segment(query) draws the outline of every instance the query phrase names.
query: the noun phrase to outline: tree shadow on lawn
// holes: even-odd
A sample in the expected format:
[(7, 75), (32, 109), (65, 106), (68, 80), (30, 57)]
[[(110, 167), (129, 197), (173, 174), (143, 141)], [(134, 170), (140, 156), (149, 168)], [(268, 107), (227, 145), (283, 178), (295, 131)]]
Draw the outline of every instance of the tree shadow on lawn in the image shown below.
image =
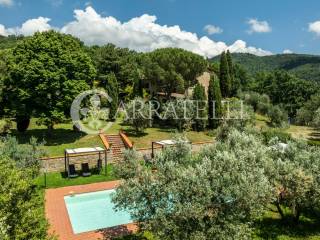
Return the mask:
[(142, 132), (136, 133), (134, 129), (128, 128), (130, 129), (126, 129), (125, 132), (128, 137), (139, 137), (137, 138), (146, 136), (149, 134), (146, 132)]
[(78, 132), (71, 129), (66, 129), (60, 128), (58, 129), (54, 129), (51, 134), (48, 134), (47, 129), (30, 129), (23, 133), (21, 133), (16, 130), (12, 130), (12, 135), (16, 137), (19, 142), (19, 143), (24, 144), (29, 143), (31, 138), (33, 137), (37, 138), (38, 141), (43, 142), (45, 146), (55, 146), (63, 144), (72, 143), (87, 135), (86, 133), (82, 132)]
[(312, 219), (303, 217), (300, 219), (299, 223), (294, 223), (293, 219), (277, 219), (270, 217), (266, 217), (259, 221), (255, 223), (255, 235), (263, 239), (279, 239), (280, 236), (294, 237), (301, 238), (305, 238), (314, 236), (318, 236), (320, 233), (320, 221), (313, 217)]
[(320, 141), (320, 129), (313, 129), (313, 131), (310, 135), (309, 133), (309, 137), (308, 140), (319, 141)]

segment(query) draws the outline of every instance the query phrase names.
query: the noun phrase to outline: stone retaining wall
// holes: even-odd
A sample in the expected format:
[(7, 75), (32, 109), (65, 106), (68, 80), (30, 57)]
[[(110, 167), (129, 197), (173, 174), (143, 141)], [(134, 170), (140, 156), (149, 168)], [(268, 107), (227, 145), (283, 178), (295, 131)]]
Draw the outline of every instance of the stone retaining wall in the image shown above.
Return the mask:
[[(65, 171), (65, 161), (64, 156), (60, 156), (62, 157), (43, 158), (42, 161), (42, 170), (48, 172), (60, 172)], [(87, 164), (88, 162), (90, 167), (96, 167), (99, 158), (99, 154), (97, 153), (92, 153), (88, 154), (74, 155), (69, 157), (70, 164), (75, 164), (77, 170), (82, 168), (81, 167), (81, 163), (86, 162)], [(108, 163), (112, 162), (112, 153), (108, 151), (107, 156), (107, 161)], [(104, 165), (104, 153), (101, 153), (101, 158)]]
[[(48, 172), (61, 172), (65, 170), (65, 165), (64, 156), (60, 156), (62, 157), (43, 158), (42, 161), (42, 170)], [(91, 154), (86, 154), (76, 155), (70, 156), (70, 164), (74, 164), (76, 165), (76, 169), (80, 169), (81, 167), (81, 163), (85, 162), (89, 163), (90, 167), (94, 167), (97, 165), (97, 161), (99, 157), (99, 153), (89, 153)], [(209, 145), (213, 143), (211, 142), (200, 142), (198, 143), (193, 143), (192, 146), (192, 151), (195, 152), (201, 151), (200, 150), (204, 147)], [(143, 155), (151, 155), (152, 151), (152, 148), (141, 148), (136, 150), (141, 153)], [(107, 159), (108, 163), (114, 163), (111, 150), (107, 154)], [(156, 146), (155, 149), (155, 153), (161, 151), (162, 147), (160, 146)], [(104, 155), (105, 154), (101, 153), (101, 158), (103, 161), (103, 165), (104, 163)]]

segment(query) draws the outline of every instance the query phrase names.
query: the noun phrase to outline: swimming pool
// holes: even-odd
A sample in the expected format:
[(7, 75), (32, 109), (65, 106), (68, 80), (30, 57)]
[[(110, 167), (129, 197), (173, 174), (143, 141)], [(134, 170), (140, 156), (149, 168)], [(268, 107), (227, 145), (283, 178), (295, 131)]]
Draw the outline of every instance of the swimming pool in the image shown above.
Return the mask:
[(116, 211), (113, 209), (114, 205), (111, 200), (112, 194), (114, 194), (116, 190), (108, 190), (102, 191), (89, 193), (79, 194), (72, 196), (65, 196), (64, 199), (67, 209), (73, 230), (75, 234), (116, 226), (125, 224), (132, 223), (132, 220), (129, 213), (122, 211)]

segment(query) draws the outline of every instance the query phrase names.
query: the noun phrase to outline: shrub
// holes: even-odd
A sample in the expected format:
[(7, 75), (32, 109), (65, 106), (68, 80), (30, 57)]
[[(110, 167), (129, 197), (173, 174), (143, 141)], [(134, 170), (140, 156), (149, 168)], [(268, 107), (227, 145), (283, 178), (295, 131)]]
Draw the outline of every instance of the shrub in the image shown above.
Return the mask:
[(268, 111), (271, 106), (271, 104), (269, 96), (265, 94), (262, 94), (262, 95), (256, 92), (244, 92), (239, 94), (240, 99), (242, 99), (243, 100), (245, 104), (250, 105), (252, 106), (255, 112), (258, 112), (262, 114), (267, 114)]
[(39, 159), (45, 155), (45, 151), (41, 147), (43, 146), (37, 142), (37, 141), (33, 136), (28, 144), (19, 144), (16, 138), (10, 136), (1, 140), (0, 142), (0, 155), (6, 156), (12, 160), (13, 160), (17, 168), (22, 169), (27, 169), (32, 170), (33, 177), (39, 173), (40, 168), (40, 164), (41, 164)]
[(308, 140), (308, 144), (312, 146), (319, 146), (320, 148), (320, 141), (318, 140)]
[(268, 115), (270, 119), (270, 125), (274, 127), (279, 127), (283, 128), (287, 126), (288, 124), (288, 115), (285, 110), (282, 109), (278, 106), (274, 106), (270, 108), (268, 112)]
[(292, 140), (291, 134), (284, 132), (278, 129), (268, 129), (270, 130), (263, 131), (262, 134), (264, 141), (266, 144), (270, 142), (270, 140), (277, 137), (281, 143), (282, 142), (286, 143), (289, 142), (291, 140)]

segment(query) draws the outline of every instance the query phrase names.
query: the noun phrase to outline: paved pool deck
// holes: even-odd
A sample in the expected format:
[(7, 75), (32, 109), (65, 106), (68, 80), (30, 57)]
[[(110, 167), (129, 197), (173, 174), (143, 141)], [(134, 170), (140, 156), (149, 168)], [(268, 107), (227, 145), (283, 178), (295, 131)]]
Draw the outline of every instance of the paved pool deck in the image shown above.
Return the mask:
[(88, 240), (109, 239), (112, 237), (130, 233), (137, 231), (137, 227), (134, 223), (115, 227), (111, 228), (98, 230), (79, 234), (74, 234), (65, 203), (64, 196), (71, 195), (71, 193), (77, 194), (84, 193), (107, 190), (113, 189), (117, 187), (120, 183), (120, 181), (112, 181), (110, 182), (106, 182), (90, 184), (86, 185), (72, 186), (54, 189), (47, 189), (45, 193), (45, 209), (46, 217), (50, 225), (49, 230), (49, 234), (55, 235), (60, 240)]

